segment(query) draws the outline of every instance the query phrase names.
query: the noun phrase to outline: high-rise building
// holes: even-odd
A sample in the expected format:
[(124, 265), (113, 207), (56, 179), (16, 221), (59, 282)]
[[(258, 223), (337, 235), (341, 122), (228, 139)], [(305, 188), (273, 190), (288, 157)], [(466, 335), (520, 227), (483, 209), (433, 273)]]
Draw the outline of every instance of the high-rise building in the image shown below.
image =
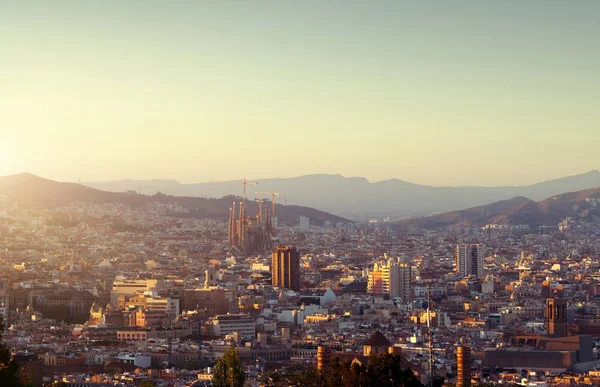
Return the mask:
[(0, 317), (2, 317), (6, 328), (7, 326), (8, 328), (9, 305), (9, 297), (8, 288), (7, 284), (1, 281), (0, 282)]
[(299, 219), (299, 224), (300, 231), (306, 232), (310, 231), (310, 220), (309, 218), (304, 216), (300, 216)]
[(394, 262), (392, 259), (388, 259), (386, 263), (382, 264), (375, 263), (373, 271), (369, 273), (368, 292), (375, 294), (388, 294), (392, 297), (400, 297), (404, 300), (409, 300), (411, 296), (411, 275), (412, 269), (410, 265), (405, 263)]
[(458, 275), (461, 277), (475, 276), (477, 278), (484, 278), (484, 266), (483, 264), (485, 247), (480, 244), (461, 244), (456, 246), (456, 262)]
[(274, 287), (285, 288), (300, 291), (300, 257), (299, 253), (295, 247), (281, 245), (272, 252), (272, 286)]
[(411, 297), (411, 291), (412, 269), (410, 265), (405, 263), (403, 264), (397, 264), (390, 266), (390, 297), (400, 297), (404, 300), (409, 300)]
[(322, 345), (317, 346), (317, 368), (320, 370), (326, 369), (330, 366), (332, 359), (332, 352), (333, 352), (331, 347)]
[(458, 346), (457, 349), (457, 387), (471, 387), (471, 370), (472, 366), (471, 353), (471, 348), (468, 346)]
[(568, 335), (567, 330), (567, 300), (558, 298), (548, 298), (546, 301), (545, 317), (546, 323), (546, 327), (548, 335), (552, 335), (560, 337), (565, 337)]
[(384, 294), (383, 274), (382, 271), (377, 270), (377, 266), (374, 271), (369, 274), (367, 288), (368, 293), (375, 294)]

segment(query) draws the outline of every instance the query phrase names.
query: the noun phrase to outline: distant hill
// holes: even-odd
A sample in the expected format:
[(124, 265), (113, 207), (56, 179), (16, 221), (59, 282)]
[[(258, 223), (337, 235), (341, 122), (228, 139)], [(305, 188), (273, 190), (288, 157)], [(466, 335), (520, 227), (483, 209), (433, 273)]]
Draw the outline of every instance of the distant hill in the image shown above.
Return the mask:
[[(364, 219), (365, 213), (373, 216), (398, 218), (412, 216), (427, 215), (487, 204), (520, 196), (538, 200), (564, 192), (577, 191), (596, 187), (600, 181), (600, 172), (596, 170), (586, 173), (524, 186), (479, 187), (475, 186), (451, 187), (437, 187), (420, 185), (396, 179), (372, 183), (365, 178), (319, 174), (288, 178), (259, 179), (259, 185), (248, 194), (251, 199), (254, 191), (275, 191), (281, 193), (280, 201), (319, 209), (352, 219)], [(205, 197), (220, 197), (231, 194), (239, 194), (240, 189), (239, 185), (228, 183), (214, 183), (182, 184), (174, 180), (125, 180), (113, 182), (84, 183), (88, 186), (106, 191), (119, 192), (141, 189), (142, 193), (153, 194), (158, 191), (171, 195)]]
[[(136, 208), (155, 201), (176, 203), (190, 210), (186, 216), (198, 218), (214, 218), (227, 219), (233, 201), (240, 201), (239, 197), (227, 196), (216, 199), (209, 199), (198, 197), (185, 197), (161, 194), (141, 195), (130, 192), (108, 192), (74, 183), (64, 183), (41, 178), (31, 174), (23, 174), (0, 177), (0, 194), (4, 194), (20, 205), (32, 207), (52, 208), (65, 206), (75, 202), (100, 203), (122, 203)], [(335, 222), (345, 222), (349, 220), (312, 208), (292, 205), (288, 206), (276, 204), (276, 214), (280, 222), (298, 222), (301, 215), (309, 217), (312, 224), (322, 225), (326, 221)], [(258, 208), (258, 204), (252, 200), (248, 200), (247, 204), (249, 214), (254, 214)]]
[(490, 224), (513, 225), (527, 225), (531, 228), (536, 228), (540, 226), (555, 226), (566, 217), (578, 217), (582, 211), (587, 210), (600, 216), (600, 207), (595, 208), (584, 199), (589, 198), (595, 198), (600, 200), (600, 190), (595, 188), (586, 190), (556, 195), (541, 201), (537, 202), (524, 197), (518, 197), (489, 204), (432, 216), (401, 220), (393, 224), (397, 228), (406, 228), (429, 229), (451, 228), (480, 227)]

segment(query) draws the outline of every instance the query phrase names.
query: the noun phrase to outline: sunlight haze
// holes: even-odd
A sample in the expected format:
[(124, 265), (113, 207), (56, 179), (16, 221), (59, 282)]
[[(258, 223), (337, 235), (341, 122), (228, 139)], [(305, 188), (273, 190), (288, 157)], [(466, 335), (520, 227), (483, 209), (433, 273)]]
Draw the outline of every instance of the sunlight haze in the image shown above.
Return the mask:
[(167, 178), (187, 182), (248, 178), (287, 177), (316, 173), (363, 176), (373, 181), (394, 178), (429, 185), (521, 185), (600, 168), (600, 111), (596, 102), (600, 100), (599, 1), (528, 1), (477, 2), (469, 1), (325, 1), (180, 1), (72, 1), (0, 2), (0, 175), (28, 172), (63, 181), (90, 181)]

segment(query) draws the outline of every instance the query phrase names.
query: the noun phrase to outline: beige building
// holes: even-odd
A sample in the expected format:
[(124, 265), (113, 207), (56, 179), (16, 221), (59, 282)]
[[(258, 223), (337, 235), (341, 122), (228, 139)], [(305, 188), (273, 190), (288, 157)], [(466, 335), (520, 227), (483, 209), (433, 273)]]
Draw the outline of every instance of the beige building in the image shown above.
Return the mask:
[(385, 263), (381, 264), (375, 263), (373, 270), (369, 275), (369, 280), (367, 288), (369, 293), (378, 294), (389, 294), (391, 298), (399, 297), (405, 300), (410, 300), (411, 294), (412, 269), (410, 265), (389, 259)]

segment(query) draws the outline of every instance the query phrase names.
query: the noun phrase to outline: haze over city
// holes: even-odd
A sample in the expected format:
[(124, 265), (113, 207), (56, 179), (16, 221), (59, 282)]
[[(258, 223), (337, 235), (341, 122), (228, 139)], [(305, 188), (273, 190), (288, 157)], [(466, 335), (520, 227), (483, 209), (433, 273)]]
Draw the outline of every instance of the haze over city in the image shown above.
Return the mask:
[(520, 185), (585, 172), (600, 167), (598, 113), (600, 52), (595, 48), (600, 31), (596, 18), (600, 10), (598, 2), (531, 1), (473, 2), (469, 1), (379, 2), (246, 2), (77, 1), (41, 2), (34, 5), (21, 2), (3, 2), (0, 17), (2, 68), (0, 75), (0, 175), (28, 172), (63, 181), (89, 181), (166, 178), (192, 182), (241, 178), (289, 177), (315, 173), (338, 173), (377, 181), (392, 178), (430, 185)]
[(480, 387), (503, 386), (555, 387), (600, 386), (600, 151), (600, 49), (600, 1), (528, 0), (477, 1), (457, 0), (103, 0), (0, 0), (0, 387)]

